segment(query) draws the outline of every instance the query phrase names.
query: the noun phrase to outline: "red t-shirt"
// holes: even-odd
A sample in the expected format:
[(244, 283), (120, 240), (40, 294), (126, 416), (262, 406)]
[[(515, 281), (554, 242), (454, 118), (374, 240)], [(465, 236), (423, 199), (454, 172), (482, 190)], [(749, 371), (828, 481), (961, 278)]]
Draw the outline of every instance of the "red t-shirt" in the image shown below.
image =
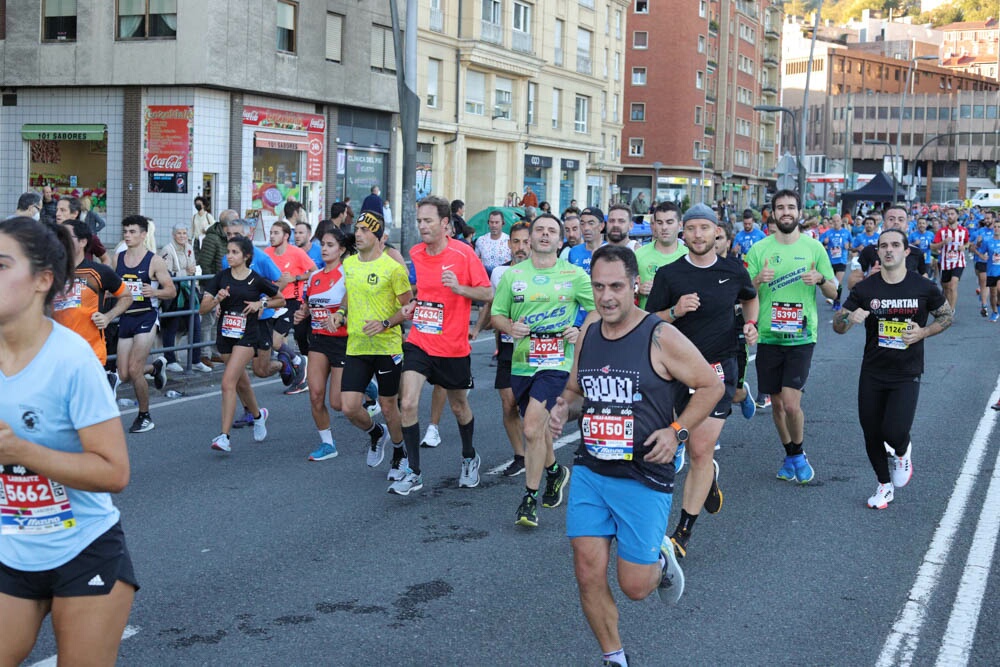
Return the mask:
[(309, 280), (305, 291), (311, 322), (311, 333), (316, 336), (344, 337), (348, 335), (346, 323), (331, 333), (325, 326), (330, 315), (341, 310), (341, 306), (346, 291), (342, 268), (338, 266), (328, 272), (322, 269), (313, 273)]
[(426, 244), (420, 243), (411, 248), (410, 255), (417, 279), (417, 302), (413, 317), (413, 323), (406, 340), (415, 345), (431, 356), (458, 358), (470, 355), (471, 351), (468, 336), (472, 300), (455, 293), (441, 282), (443, 271), (453, 271), (461, 285), (475, 287), (490, 287), (490, 282), (483, 265), (470, 245), (449, 238), (447, 247), (438, 255), (428, 255)]
[(949, 270), (966, 266), (964, 247), (969, 241), (969, 234), (967, 229), (960, 224), (953, 229), (947, 226), (942, 227), (936, 232), (933, 243), (944, 243), (940, 251), (940, 266), (942, 270)]
[[(288, 244), (283, 254), (278, 255), (273, 246), (266, 247), (264, 251), (274, 262), (282, 273), (289, 273), (294, 276), (308, 276), (316, 270), (315, 262), (310, 258), (306, 252), (294, 245)], [(305, 280), (291, 282), (280, 292), (286, 300), (291, 299), (301, 300), (302, 286)]]

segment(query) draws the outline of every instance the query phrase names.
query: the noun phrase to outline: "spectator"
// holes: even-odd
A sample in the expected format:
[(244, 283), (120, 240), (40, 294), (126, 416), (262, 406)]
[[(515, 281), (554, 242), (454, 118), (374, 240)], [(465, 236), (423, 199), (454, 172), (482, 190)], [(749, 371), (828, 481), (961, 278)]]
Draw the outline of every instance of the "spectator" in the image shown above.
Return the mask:
[(488, 275), (490, 275), (495, 267), (505, 264), (511, 260), (511, 251), (509, 243), (509, 236), (503, 232), (504, 220), (502, 212), (498, 210), (494, 210), (489, 213), (488, 222), (489, 233), (476, 238), (475, 247), (476, 254), (482, 261)]
[(537, 207), (539, 203), (537, 196), (530, 185), (527, 185), (525, 189), (525, 193), (521, 199), (520, 205), (524, 207)]
[(24, 192), (18, 199), (17, 207), (14, 213), (11, 217), (27, 217), (39, 220), (41, 216), (42, 206), (42, 197), (38, 192)]
[(635, 200), (631, 201), (631, 212), (633, 216), (639, 216), (648, 214), (649, 210), (649, 205), (644, 196), (644, 192), (640, 192)]
[(452, 201), (450, 205), (452, 214), (453, 237), (461, 241), (467, 241), (468, 235), (474, 234), (474, 230), (471, 231), (464, 218), (465, 204), (462, 200), (457, 199)]
[(380, 189), (378, 185), (371, 186), (370, 194), (362, 202), (361, 212), (370, 211), (379, 215), (383, 215), (383, 201), (380, 195)]
[(196, 251), (200, 246), (209, 227), (211, 227), (216, 221), (208, 210), (208, 204), (204, 197), (199, 195), (194, 198), (194, 205), (196, 212), (192, 217), (190, 233), (190, 239)]
[(80, 199), (81, 209), (80, 219), (88, 224), (93, 234), (97, 234), (106, 227), (106, 223), (102, 216), (92, 209), (92, 201), (90, 195), (85, 195)]
[[(185, 223), (177, 223), (172, 230), (172, 241), (167, 243), (159, 253), (166, 263), (168, 271), (172, 277), (196, 275), (196, 260), (193, 246), (189, 240), (188, 227)], [(199, 300), (191, 297), (195, 293), (192, 282), (182, 281), (176, 283), (177, 295), (172, 303), (173, 310), (178, 311), (189, 310), (198, 306)], [(168, 348), (175, 346), (177, 332), (182, 323), (188, 323), (188, 316), (160, 318), (163, 347)], [(164, 353), (167, 363), (167, 370), (182, 373), (183, 369), (178, 362), (175, 351), (168, 351)], [(188, 341), (201, 342), (201, 317), (195, 313), (193, 332), (189, 332)], [(211, 372), (211, 366), (200, 361), (193, 365), (193, 369), (200, 372)], [(197, 354), (196, 350), (188, 354)]]
[(41, 218), (46, 221), (52, 221), (56, 220), (56, 211), (58, 200), (54, 196), (52, 187), (48, 185), (44, 185), (42, 191), (42, 198), (43, 200), (41, 214)]
[(551, 214), (551, 206), (548, 201), (544, 201), (540, 203), (538, 208), (544, 213)]

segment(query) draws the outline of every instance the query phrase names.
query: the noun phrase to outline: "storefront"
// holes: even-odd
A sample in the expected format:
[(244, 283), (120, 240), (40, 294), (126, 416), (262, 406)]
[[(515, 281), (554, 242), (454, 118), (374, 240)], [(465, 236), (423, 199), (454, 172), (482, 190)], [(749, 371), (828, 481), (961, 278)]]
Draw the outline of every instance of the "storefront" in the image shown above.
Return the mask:
[(371, 188), (376, 185), (384, 190), (389, 156), (387, 151), (368, 149), (346, 148), (338, 148), (337, 164), (338, 168), (337, 181), (337, 192), (340, 199), (351, 202), (354, 210), (359, 212), (361, 203), (371, 192)]
[(39, 191), (44, 185), (50, 185), (56, 195), (90, 196), (93, 210), (106, 211), (108, 163), (107, 125), (102, 124), (26, 124), (21, 127), (21, 138), (28, 142), (29, 152), (28, 175), (28, 187)]
[(546, 200), (548, 191), (549, 173), (552, 167), (552, 158), (544, 156), (525, 154), (524, 159), (524, 180), (522, 192), (525, 192), (528, 186), (530, 186), (540, 202)]
[(559, 202), (558, 212), (560, 213), (569, 207), (571, 200), (575, 199), (576, 178), (579, 171), (580, 161), (576, 159), (561, 159)]
[(392, 114), (370, 110), (340, 107), (337, 114), (337, 174), (334, 182), (335, 192), (330, 195), (332, 201), (349, 199), (355, 212), (359, 211), (361, 203), (370, 193), (373, 186), (379, 186), (385, 199), (389, 194), (389, 177), (390, 158), (389, 147), (393, 141)]

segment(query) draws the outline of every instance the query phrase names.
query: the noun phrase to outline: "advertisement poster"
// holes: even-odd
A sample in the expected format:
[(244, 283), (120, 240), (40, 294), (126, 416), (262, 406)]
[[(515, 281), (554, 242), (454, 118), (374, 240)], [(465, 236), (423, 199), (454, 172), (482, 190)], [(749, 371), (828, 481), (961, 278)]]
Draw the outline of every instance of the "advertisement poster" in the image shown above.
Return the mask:
[(190, 106), (147, 106), (145, 113), (144, 168), (150, 172), (189, 172), (193, 151), (193, 128), (194, 108)]
[(188, 192), (188, 172), (156, 172), (150, 171), (148, 174), (148, 191), (154, 193), (180, 193), (184, 194)]

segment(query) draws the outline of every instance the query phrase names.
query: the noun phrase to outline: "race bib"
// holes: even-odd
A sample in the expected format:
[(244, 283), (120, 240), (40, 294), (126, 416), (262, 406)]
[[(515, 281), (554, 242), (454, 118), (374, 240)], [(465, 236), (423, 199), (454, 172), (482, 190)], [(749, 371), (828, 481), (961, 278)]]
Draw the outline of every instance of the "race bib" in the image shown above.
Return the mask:
[(312, 331), (329, 333), (326, 329), (326, 324), (332, 313), (328, 308), (322, 307), (310, 307), (311, 325)]
[(835, 259), (841, 257), (842, 252), (842, 248), (838, 245), (831, 248), (830, 253), (831, 257)]
[(561, 365), (565, 360), (565, 341), (561, 334), (555, 334), (531, 333), (529, 341), (529, 351), (528, 362), (531, 367), (553, 367)]
[[(724, 383), (726, 379), (724, 369), (720, 363), (716, 362), (711, 364), (712, 368), (716, 373), (720, 380)], [(693, 395), (696, 391), (692, 388), (689, 388), (689, 394)]]
[(581, 421), (581, 430), (585, 447), (590, 454), (599, 460), (612, 461), (631, 461), (634, 457), (634, 445), (633, 441), (634, 421), (632, 414), (604, 414), (611, 411), (606, 409), (600, 414), (584, 414)]
[(994, 253), (992, 256), (992, 264), (996, 265), (1000, 263), (1000, 253)]
[(771, 325), (770, 330), (775, 333), (796, 334), (801, 333), (804, 327), (804, 317), (802, 303), (773, 303), (771, 310)]
[(946, 253), (946, 259), (953, 261), (957, 261), (959, 257), (959, 252), (953, 249), (949, 249)]
[(906, 321), (886, 320), (878, 320), (878, 346), (884, 348), (903, 350), (907, 349), (908, 345), (902, 339), (903, 332), (907, 330), (908, 325)]
[(79, 282), (74, 282), (71, 288), (65, 293), (56, 299), (53, 303), (54, 310), (57, 312), (69, 309), (80, 308), (82, 301), (82, 291), (83, 285)]
[(434, 335), (438, 335), (442, 333), (444, 316), (444, 304), (418, 300), (413, 313), (413, 323), (417, 330), (422, 333)]
[(223, 337), (239, 339), (242, 338), (246, 330), (246, 317), (238, 313), (225, 313), (222, 318), (221, 325), (221, 333)]
[(74, 528), (76, 523), (66, 489), (60, 484), (26, 469), (22, 466), (0, 466), (0, 534), (38, 535), (51, 533)]
[(129, 292), (132, 296), (134, 301), (143, 301), (144, 297), (142, 291), (143, 282), (140, 280), (125, 280), (124, 283)]

